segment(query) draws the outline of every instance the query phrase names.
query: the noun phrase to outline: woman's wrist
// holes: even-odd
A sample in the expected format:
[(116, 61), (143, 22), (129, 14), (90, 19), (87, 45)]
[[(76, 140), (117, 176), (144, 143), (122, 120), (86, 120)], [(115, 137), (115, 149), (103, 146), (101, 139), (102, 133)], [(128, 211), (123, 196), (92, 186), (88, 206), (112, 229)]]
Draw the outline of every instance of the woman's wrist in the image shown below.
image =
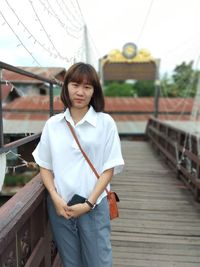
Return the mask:
[(81, 205), (83, 205), (86, 212), (88, 212), (92, 209), (91, 208), (86, 202)]
[(58, 195), (56, 190), (54, 189), (50, 189), (52, 190), (48, 190), (49, 193), (52, 199), (58, 198), (57, 197)]
[(87, 199), (86, 198), (85, 203), (91, 208), (89, 209), (94, 209), (96, 205), (97, 204), (94, 204), (90, 201)]

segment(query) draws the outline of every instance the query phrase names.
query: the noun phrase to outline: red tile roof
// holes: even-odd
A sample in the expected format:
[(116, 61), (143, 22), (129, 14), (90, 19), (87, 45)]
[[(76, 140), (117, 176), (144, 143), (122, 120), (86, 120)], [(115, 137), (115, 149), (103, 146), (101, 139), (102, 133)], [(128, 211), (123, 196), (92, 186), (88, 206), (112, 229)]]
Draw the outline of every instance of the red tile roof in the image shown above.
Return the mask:
[[(154, 110), (154, 98), (143, 98), (109, 97), (105, 97), (105, 111), (109, 113), (110, 112), (113, 118), (118, 121), (146, 121), (153, 114)], [(48, 113), (43, 112), (49, 110), (49, 96), (37, 96), (27, 96), (18, 98), (4, 106), (4, 109), (12, 111), (13, 110), (16, 112), (4, 112), (4, 117), (7, 119), (22, 119), (24, 118), (33, 120), (48, 119)], [(184, 112), (191, 113), (193, 104), (193, 98), (160, 98), (159, 105), (159, 111), (167, 113), (159, 116), (160, 119), (174, 120), (178, 119), (180, 120), (184, 120), (188, 119), (190, 115), (185, 115)], [(54, 108), (56, 112), (64, 109), (63, 105), (58, 96), (54, 97)], [(17, 110), (21, 111), (26, 110), (28, 111), (25, 113), (16, 113)], [(168, 114), (172, 112), (177, 114)], [(113, 113), (118, 113), (116, 114), (112, 114)]]
[[(32, 73), (49, 79), (57, 78), (61, 80), (63, 80), (64, 75), (66, 71), (64, 68), (54, 67), (18, 67), (21, 69)], [(40, 81), (36, 79), (35, 79), (7, 70), (4, 69), (3, 72), (3, 80), (6, 80), (11, 82), (20, 83), (44, 83)]]
[[(106, 110), (107, 112), (114, 111), (148, 111), (153, 112), (154, 108), (154, 98), (150, 97), (137, 98), (119, 97), (106, 97)], [(179, 112), (183, 111), (183, 109), (190, 112), (192, 109), (193, 103), (193, 99), (191, 98), (160, 98), (159, 103), (159, 110), (165, 112), (165, 111), (172, 112)]]
[(13, 87), (11, 84), (7, 84), (6, 86), (6, 84), (2, 84), (1, 87), (1, 94), (2, 100), (6, 99), (9, 94), (11, 91)]

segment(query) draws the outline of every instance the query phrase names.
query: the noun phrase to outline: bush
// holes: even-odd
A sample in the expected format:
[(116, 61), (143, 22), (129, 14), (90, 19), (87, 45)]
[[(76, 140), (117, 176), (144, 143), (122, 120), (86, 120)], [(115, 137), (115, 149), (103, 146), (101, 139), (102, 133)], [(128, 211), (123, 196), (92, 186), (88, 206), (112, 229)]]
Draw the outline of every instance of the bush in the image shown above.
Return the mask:
[(126, 97), (130, 97), (134, 96), (135, 92), (132, 84), (121, 83), (113, 82), (105, 86), (104, 95), (107, 96), (111, 96)]
[(7, 174), (5, 175), (4, 186), (23, 186), (32, 179), (32, 177), (36, 175), (36, 172), (32, 172), (34, 173), (31, 173), (31, 175), (26, 173), (27, 174)]

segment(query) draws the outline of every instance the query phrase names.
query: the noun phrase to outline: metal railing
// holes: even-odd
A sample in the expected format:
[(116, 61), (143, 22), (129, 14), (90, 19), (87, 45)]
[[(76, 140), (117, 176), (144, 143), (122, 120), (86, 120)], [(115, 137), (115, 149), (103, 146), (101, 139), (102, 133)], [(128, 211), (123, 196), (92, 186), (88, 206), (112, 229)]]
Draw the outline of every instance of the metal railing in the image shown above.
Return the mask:
[[(47, 78), (37, 75), (32, 73), (13, 66), (0, 61), (0, 153), (5, 152), (12, 148), (14, 148), (21, 145), (23, 143), (18, 142), (18, 141), (13, 144), (10, 143), (9, 145), (4, 145), (4, 137), (3, 132), (4, 134), (3, 127), (3, 117), (2, 98), (2, 87), (1, 89), (2, 84), (6, 84), (8, 82), (7, 81), (2, 79), (2, 70), (5, 69), (15, 73), (29, 77), (46, 83), (49, 84), (49, 114), (51, 117), (54, 113), (53, 100), (53, 86), (54, 84), (59, 85), (56, 80), (51, 80)], [(22, 141), (20, 142), (27, 143), (33, 140), (34, 138), (34, 135), (27, 137)], [(38, 137), (39, 136), (35, 135), (35, 138), (38, 138)]]
[(177, 177), (183, 180), (187, 187), (191, 190), (195, 198), (198, 202), (200, 199), (200, 152), (198, 149), (200, 142), (200, 138), (195, 135), (176, 128), (168, 124), (153, 118), (149, 120), (146, 131), (148, 138), (157, 152), (162, 154), (165, 158), (167, 163), (176, 171)]
[[(0, 266), (9, 267), (47, 267), (51, 266), (55, 267), (60, 266), (59, 259), (56, 249), (52, 241), (48, 218), (46, 211), (46, 205), (45, 196), (46, 192), (41, 180), (40, 175), (35, 177), (21, 189), (8, 201), (0, 208)], [(0, 154), (21, 146), (32, 142), (36, 145), (40, 137), (40, 133), (32, 135), (4, 145), (3, 117), (1, 85), (7, 82), (2, 79), (2, 75), (0, 75), (0, 150)], [(58, 83), (56, 81), (45, 78), (12, 66), (2, 62), (0, 62), (0, 74), (2, 73), (2, 69), (4, 69), (23, 75), (42, 81), (49, 84), (49, 112), (50, 116), (54, 114), (53, 99), (53, 85)]]

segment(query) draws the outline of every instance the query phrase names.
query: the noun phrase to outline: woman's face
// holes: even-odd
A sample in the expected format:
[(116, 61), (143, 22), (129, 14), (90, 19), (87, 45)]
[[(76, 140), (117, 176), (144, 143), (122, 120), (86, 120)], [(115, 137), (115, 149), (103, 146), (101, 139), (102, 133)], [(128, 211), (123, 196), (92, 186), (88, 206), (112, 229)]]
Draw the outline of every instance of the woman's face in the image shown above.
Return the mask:
[(82, 83), (73, 82), (69, 82), (68, 87), (69, 96), (72, 106), (72, 108), (83, 109), (88, 108), (90, 102), (94, 92), (94, 90), (93, 86), (87, 83), (88, 82), (83, 80)]

